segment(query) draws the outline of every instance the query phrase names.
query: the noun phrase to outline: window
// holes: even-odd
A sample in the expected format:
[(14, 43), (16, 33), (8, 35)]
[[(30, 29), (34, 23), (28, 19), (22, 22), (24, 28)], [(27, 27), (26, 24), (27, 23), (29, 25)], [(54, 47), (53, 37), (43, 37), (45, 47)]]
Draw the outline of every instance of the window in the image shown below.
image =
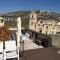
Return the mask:
[(48, 29), (48, 26), (45, 27)]
[(33, 19), (33, 14), (32, 17)]
[(37, 25), (40, 26), (40, 24)]
[(54, 30), (54, 27), (53, 28)]
[(44, 23), (43, 26), (44, 28)]
[(35, 26), (36, 28), (36, 25)]
[(42, 21), (39, 22), (42, 23)]
[(1, 23), (3, 23), (3, 20), (1, 20)]
[(42, 30), (39, 30), (40, 33), (42, 33)]

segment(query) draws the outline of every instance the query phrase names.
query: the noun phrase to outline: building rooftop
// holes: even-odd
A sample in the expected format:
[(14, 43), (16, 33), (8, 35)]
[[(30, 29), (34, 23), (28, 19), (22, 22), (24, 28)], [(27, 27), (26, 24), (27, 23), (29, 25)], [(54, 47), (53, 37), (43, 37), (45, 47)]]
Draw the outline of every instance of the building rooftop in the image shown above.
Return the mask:
[(1, 16), (0, 19), (3, 19)]

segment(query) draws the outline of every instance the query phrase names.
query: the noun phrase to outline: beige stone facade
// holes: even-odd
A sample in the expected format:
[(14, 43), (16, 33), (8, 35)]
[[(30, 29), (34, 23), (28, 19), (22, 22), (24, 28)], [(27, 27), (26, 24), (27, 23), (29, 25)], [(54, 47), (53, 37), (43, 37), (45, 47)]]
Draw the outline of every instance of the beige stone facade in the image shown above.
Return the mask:
[(34, 12), (33, 11), (30, 15), (29, 28), (30, 29), (37, 32), (44, 34), (49, 34), (47, 35), (51, 34), (56, 35), (57, 32), (60, 32), (60, 22), (58, 22), (54, 20), (38, 20), (37, 18), (37, 14)]
[(0, 17), (0, 27), (4, 26), (4, 21), (2, 17)]

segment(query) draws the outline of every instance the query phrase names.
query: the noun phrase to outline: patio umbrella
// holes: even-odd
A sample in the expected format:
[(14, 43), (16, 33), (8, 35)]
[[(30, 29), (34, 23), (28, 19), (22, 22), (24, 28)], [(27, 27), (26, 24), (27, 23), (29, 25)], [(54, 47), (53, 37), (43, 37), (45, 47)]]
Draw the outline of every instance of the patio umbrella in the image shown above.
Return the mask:
[[(17, 19), (17, 42), (18, 54), (19, 54), (20, 42), (21, 30), (21, 18), (19, 16)], [(19, 58), (17, 59), (19, 60)]]
[(17, 46), (20, 47), (20, 42), (21, 30), (21, 18), (19, 16), (17, 19)]

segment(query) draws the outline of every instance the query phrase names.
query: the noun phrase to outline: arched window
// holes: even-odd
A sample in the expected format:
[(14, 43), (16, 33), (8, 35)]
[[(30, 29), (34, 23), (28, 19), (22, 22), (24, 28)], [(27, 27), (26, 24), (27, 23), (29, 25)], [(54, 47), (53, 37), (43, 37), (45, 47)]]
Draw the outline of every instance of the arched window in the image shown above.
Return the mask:
[(42, 21), (39, 22), (42, 23)]
[(42, 30), (39, 30), (40, 33), (42, 33)]
[(1, 23), (3, 23), (3, 20), (1, 20)]
[(37, 25), (40, 26), (40, 24)]
[(35, 27), (36, 29), (36, 24)]
[(44, 23), (43, 26), (44, 28)]
[(54, 27), (53, 28), (54, 30)]
[(32, 17), (33, 19), (33, 14)]
[(46, 29), (48, 29), (48, 26), (46, 26)]

